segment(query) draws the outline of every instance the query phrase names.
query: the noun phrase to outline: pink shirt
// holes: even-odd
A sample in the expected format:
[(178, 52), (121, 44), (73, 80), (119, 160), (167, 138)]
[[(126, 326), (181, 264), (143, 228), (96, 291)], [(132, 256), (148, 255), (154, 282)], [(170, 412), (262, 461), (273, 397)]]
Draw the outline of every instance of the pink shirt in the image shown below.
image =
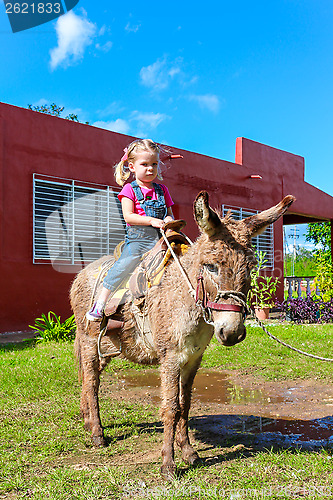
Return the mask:
[[(144, 216), (146, 215), (138, 200), (130, 183), (124, 185), (121, 191), (118, 195), (118, 199), (120, 200), (124, 197), (131, 199), (134, 203), (134, 213)], [(163, 190), (166, 206), (168, 208), (174, 204), (171, 197), (167, 187), (161, 183), (160, 185)], [(154, 189), (152, 187), (151, 189), (139, 186), (145, 199), (148, 195), (153, 200), (158, 200)]]

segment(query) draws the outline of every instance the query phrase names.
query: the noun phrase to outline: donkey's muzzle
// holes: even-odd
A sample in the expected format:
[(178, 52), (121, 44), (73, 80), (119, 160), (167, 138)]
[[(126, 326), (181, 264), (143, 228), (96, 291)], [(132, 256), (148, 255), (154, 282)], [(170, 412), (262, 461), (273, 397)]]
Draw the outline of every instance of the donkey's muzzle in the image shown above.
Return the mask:
[(246, 329), (244, 325), (243, 325), (235, 331), (230, 331), (230, 329), (223, 327), (218, 330), (215, 330), (215, 335), (218, 341), (223, 345), (229, 347), (241, 342), (246, 338)]

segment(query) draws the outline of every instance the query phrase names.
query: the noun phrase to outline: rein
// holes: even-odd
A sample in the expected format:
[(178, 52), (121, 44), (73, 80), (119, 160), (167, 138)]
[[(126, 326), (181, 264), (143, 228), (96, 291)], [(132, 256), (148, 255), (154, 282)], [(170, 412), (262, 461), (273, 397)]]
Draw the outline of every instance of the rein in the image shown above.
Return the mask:
[(308, 357), (323, 361), (332, 362), (333, 362), (333, 358), (327, 358), (311, 354), (296, 348), (290, 345), (279, 339), (275, 336), (269, 332), (262, 322), (257, 318), (254, 311), (252, 310), (253, 313), (256, 320), (259, 325), (268, 336), (279, 343), (290, 349)]

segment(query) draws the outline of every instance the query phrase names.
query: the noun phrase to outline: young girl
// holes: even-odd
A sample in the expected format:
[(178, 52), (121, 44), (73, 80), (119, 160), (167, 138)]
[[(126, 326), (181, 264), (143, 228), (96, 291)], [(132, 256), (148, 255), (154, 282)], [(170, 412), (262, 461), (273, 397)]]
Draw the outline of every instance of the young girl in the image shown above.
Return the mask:
[[(102, 291), (94, 305), (86, 314), (87, 320), (98, 321), (102, 319), (105, 306), (111, 294), (115, 292), (124, 279), (132, 273), (139, 262), (143, 254), (153, 247), (160, 237), (159, 229), (167, 222), (173, 220), (172, 208), (173, 202), (166, 186), (152, 182), (159, 174), (159, 161), (160, 149), (158, 145), (149, 139), (133, 141), (124, 151), (125, 153), (115, 168), (115, 177), (118, 184), (122, 187), (132, 172), (136, 178), (133, 182), (125, 184), (118, 197), (121, 202), (123, 215), (127, 224), (125, 242), (121, 255), (104, 278)], [(125, 168), (126, 162), (128, 166), (127, 172)]]

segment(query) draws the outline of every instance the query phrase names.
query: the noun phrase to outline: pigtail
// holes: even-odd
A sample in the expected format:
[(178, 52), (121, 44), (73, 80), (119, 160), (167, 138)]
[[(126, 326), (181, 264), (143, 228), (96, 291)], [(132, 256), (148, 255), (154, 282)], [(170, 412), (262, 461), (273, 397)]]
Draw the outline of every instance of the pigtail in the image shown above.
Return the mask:
[(117, 184), (121, 186), (123, 186), (130, 175), (130, 171), (125, 167), (125, 163), (128, 159), (125, 160), (122, 158), (119, 163), (115, 165), (115, 179)]
[(118, 164), (115, 165), (115, 179), (117, 184), (121, 186), (123, 186), (130, 175), (130, 171), (128, 169), (126, 172), (125, 167), (125, 163), (122, 159)]

